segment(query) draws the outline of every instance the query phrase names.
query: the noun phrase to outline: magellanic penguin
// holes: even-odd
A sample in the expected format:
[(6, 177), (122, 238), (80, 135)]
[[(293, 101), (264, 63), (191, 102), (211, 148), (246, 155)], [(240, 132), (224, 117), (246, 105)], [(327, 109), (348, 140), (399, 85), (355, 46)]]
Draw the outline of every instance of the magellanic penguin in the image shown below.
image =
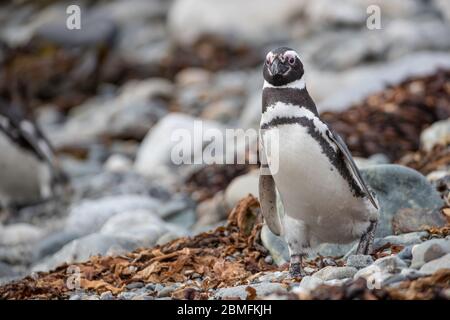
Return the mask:
[(51, 198), (59, 191), (65, 191), (69, 180), (58, 164), (51, 145), (32, 118), (28, 117), (19, 106), (0, 100), (0, 207), (11, 209), (19, 206), (36, 203), (43, 200)]
[[(262, 115), (260, 125), (260, 142), (262, 162), (259, 186), (261, 209), (267, 225), (274, 234), (283, 236), (288, 245), (290, 254), (290, 274), (295, 277), (304, 275), (301, 263), (304, 256), (321, 243), (332, 243), (345, 244), (360, 238), (357, 254), (366, 254), (370, 253), (378, 218), (378, 203), (374, 194), (369, 191), (344, 141), (325, 123), (320, 119), (317, 109), (305, 86), (303, 65), (297, 52), (289, 48), (281, 47), (268, 53), (263, 68), (264, 83), (262, 97)], [(277, 190), (284, 208), (284, 215), (280, 216), (277, 211), (276, 200)]]

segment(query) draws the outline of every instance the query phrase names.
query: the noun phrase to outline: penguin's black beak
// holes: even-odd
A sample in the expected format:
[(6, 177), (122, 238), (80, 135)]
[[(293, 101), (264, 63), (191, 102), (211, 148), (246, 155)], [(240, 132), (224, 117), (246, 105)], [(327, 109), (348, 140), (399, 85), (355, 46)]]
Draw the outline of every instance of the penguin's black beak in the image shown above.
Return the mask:
[(281, 62), (279, 58), (275, 58), (272, 63), (269, 67), (270, 73), (273, 75), (271, 76), (281, 75), (285, 74), (289, 69), (288, 65), (287, 67), (283, 62)]

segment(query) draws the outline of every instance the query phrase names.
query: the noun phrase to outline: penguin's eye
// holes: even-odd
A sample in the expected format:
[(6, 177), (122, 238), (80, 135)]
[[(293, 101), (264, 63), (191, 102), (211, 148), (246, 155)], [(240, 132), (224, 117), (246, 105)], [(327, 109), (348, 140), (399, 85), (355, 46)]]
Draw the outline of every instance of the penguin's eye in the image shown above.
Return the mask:
[(289, 64), (294, 65), (295, 63), (295, 57), (292, 57), (292, 56), (288, 58), (288, 60)]

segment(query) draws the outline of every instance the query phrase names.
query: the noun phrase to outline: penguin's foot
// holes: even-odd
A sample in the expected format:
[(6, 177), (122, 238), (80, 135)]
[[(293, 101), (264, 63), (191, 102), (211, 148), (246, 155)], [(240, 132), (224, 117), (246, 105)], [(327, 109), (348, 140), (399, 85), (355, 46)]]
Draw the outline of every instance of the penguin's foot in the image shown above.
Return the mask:
[(306, 276), (306, 274), (303, 269), (302, 266), (302, 255), (292, 255), (290, 259), (290, 269), (289, 267), (290, 276), (293, 278), (300, 278)]
[(373, 242), (374, 240), (377, 223), (377, 221), (372, 221), (369, 226), (369, 227), (366, 232), (362, 235), (356, 251), (356, 254), (367, 255), (373, 252)]

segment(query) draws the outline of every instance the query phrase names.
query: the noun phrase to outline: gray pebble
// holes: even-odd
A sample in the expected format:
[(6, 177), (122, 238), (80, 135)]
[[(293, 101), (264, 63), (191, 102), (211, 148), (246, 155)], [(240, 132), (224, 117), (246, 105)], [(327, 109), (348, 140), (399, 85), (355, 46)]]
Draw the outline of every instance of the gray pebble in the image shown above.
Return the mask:
[(160, 291), (164, 289), (164, 286), (160, 284), (156, 284), (154, 290), (155, 291), (159, 292)]
[(112, 300), (114, 297), (112, 293), (110, 292), (112, 291), (105, 291), (107, 292), (103, 292), (100, 296), (100, 300)]
[(144, 288), (147, 290), (154, 291), (156, 290), (156, 285), (152, 283), (148, 283), (150, 284), (146, 284)]
[(313, 277), (321, 279), (323, 281), (331, 280), (336, 279), (341, 279), (350, 278), (354, 276), (357, 272), (357, 269), (353, 267), (339, 267), (329, 266), (324, 268), (313, 274)]
[(129, 290), (138, 289), (144, 287), (144, 284), (141, 282), (132, 282), (134, 283), (130, 283), (125, 287)]
[(119, 299), (126, 300), (132, 300), (137, 294), (134, 292), (121, 292), (118, 296)]
[(392, 276), (383, 281), (382, 286), (388, 286), (398, 282), (406, 280), (407, 278), (406, 276), (400, 273), (401, 274), (395, 274)]
[(307, 276), (303, 277), (300, 283), (299, 288), (301, 288), (307, 291), (309, 291), (313, 290), (318, 286), (324, 283), (325, 282), (321, 279), (317, 277), (311, 276)]
[(176, 289), (175, 286), (168, 286), (158, 292), (157, 296), (158, 298), (165, 297), (170, 297), (171, 293)]
[(397, 255), (399, 258), (405, 261), (406, 260), (411, 260), (412, 258), (412, 249), (413, 245), (408, 245), (410, 246), (405, 246)]
[(345, 264), (349, 267), (353, 267), (359, 269), (365, 268), (373, 263), (373, 258), (369, 255), (350, 255), (347, 259), (347, 263)]

